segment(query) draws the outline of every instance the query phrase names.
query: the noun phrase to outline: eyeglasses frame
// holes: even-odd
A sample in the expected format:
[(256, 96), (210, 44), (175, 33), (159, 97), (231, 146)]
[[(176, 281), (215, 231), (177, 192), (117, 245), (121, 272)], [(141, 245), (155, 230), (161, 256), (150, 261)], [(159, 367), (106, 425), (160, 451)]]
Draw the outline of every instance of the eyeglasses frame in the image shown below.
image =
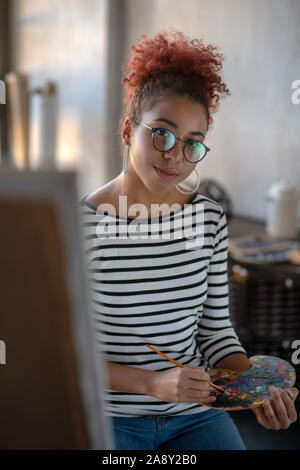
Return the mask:
[[(152, 127), (143, 122), (138, 120), (134, 117), (134, 121), (140, 124), (144, 125), (144, 126), (152, 131), (152, 143), (154, 148), (158, 151), (163, 153), (168, 152), (174, 148), (175, 147), (178, 140), (184, 143), (183, 151), (184, 159), (190, 163), (197, 163), (203, 160), (207, 154), (210, 150), (210, 148), (208, 147), (202, 142), (195, 139), (190, 139), (187, 141), (177, 137), (173, 131), (167, 128), (161, 127)], [(160, 150), (155, 147), (154, 142), (154, 138), (155, 132), (159, 129), (161, 129), (166, 130), (170, 132), (174, 135), (175, 139), (175, 143), (174, 144), (170, 149), (166, 150)], [(196, 141), (201, 143), (204, 147), (206, 151), (204, 155), (201, 159), (196, 161), (192, 161), (186, 158), (185, 153), (185, 148), (188, 144), (190, 140)]]

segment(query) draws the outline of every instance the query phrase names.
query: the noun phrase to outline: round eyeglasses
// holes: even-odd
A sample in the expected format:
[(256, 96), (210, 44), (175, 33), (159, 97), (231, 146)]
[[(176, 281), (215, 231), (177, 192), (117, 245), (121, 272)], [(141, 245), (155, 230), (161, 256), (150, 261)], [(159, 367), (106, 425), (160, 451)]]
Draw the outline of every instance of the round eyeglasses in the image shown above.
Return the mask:
[(161, 152), (167, 152), (171, 150), (176, 144), (177, 140), (184, 142), (183, 153), (186, 160), (192, 163), (198, 162), (202, 160), (210, 149), (203, 142), (196, 140), (191, 139), (187, 140), (184, 140), (176, 137), (174, 133), (170, 130), (165, 128), (154, 128), (148, 125), (141, 121), (134, 119), (136, 122), (141, 124), (152, 131), (152, 142), (155, 149)]

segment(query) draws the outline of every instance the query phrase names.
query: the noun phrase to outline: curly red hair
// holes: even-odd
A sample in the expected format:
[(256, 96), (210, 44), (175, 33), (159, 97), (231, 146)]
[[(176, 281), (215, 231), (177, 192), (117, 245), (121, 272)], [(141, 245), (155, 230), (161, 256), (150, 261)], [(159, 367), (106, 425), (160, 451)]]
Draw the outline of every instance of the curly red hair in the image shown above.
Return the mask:
[(156, 96), (177, 94), (189, 96), (203, 104), (207, 112), (208, 121), (213, 122), (210, 113), (217, 111), (219, 98), (230, 93), (220, 74), (224, 57), (214, 45), (205, 45), (201, 39), (190, 40), (181, 32), (171, 30), (157, 33), (152, 39), (148, 39), (146, 35), (141, 36), (141, 40), (137, 45), (131, 46), (131, 51), (127, 63), (122, 66), (124, 90), (123, 102), (125, 106), (125, 114), (135, 117), (155, 100)]

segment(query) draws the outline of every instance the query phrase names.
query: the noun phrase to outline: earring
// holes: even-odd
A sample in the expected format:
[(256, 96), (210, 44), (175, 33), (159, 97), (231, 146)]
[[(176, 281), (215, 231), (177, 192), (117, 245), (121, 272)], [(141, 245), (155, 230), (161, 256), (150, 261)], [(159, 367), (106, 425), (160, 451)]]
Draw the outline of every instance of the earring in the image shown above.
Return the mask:
[(175, 186), (178, 191), (184, 194), (191, 194), (197, 191), (200, 184), (200, 176), (195, 167), (193, 171), (195, 171), (197, 175), (197, 184), (196, 188), (191, 191), (184, 191), (181, 189), (180, 189), (179, 185), (177, 185)]
[(125, 145), (123, 159), (123, 168), (122, 170), (125, 175), (126, 173), (128, 168), (129, 154), (130, 149), (130, 145), (126, 144), (128, 145)]

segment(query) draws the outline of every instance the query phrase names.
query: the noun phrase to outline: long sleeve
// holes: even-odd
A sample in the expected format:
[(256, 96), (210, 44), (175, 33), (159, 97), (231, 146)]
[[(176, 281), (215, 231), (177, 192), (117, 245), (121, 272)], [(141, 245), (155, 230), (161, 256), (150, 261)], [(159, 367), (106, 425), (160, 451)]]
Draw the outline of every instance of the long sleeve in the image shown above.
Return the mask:
[(236, 333), (232, 326), (230, 319), (229, 308), (228, 275), (228, 233), (226, 216), (222, 208), (220, 214), (215, 235), (215, 240), (213, 252), (208, 268), (207, 275), (207, 298), (203, 305), (203, 313), (198, 324), (199, 328), (198, 337), (199, 348), (210, 368), (213, 368), (218, 363), (230, 355), (238, 353), (247, 353), (242, 346)]

